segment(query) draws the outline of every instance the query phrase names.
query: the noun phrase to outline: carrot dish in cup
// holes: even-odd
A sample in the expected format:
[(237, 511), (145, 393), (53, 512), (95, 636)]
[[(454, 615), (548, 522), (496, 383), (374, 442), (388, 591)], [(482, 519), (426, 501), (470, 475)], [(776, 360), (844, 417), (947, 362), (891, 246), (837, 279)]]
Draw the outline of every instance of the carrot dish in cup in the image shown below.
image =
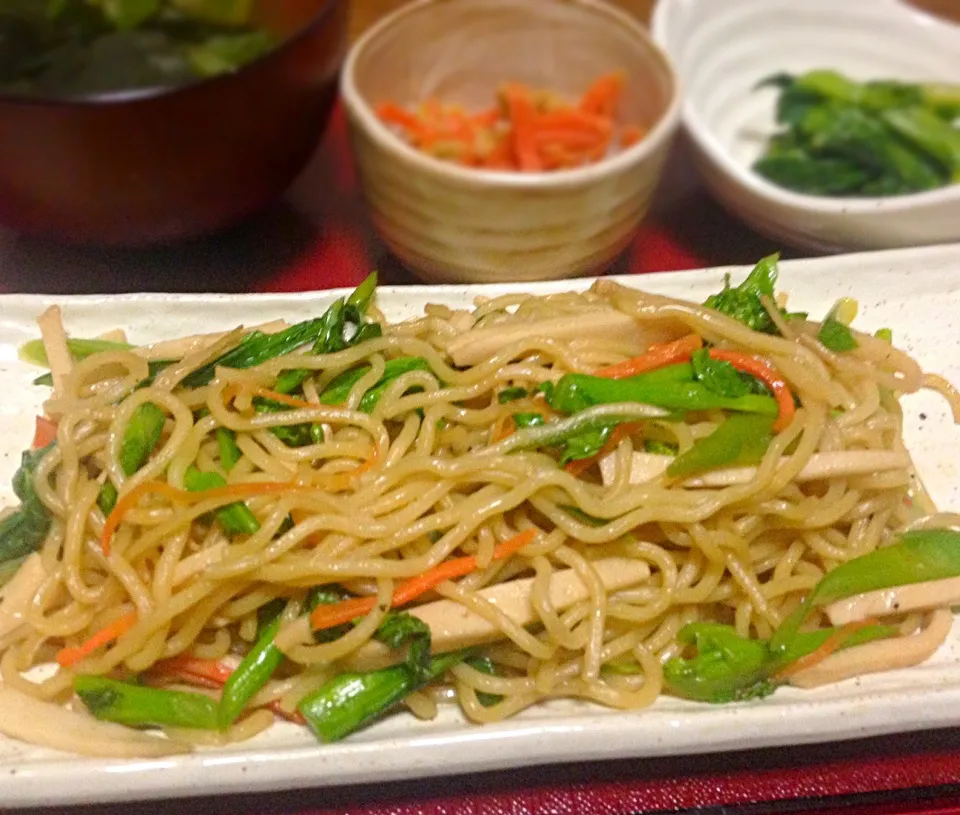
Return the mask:
[(412, 111), (389, 101), (380, 103), (376, 110), (381, 120), (392, 127), (413, 146), (429, 155), (465, 166), (494, 170), (529, 172), (551, 171), (584, 166), (602, 160), (616, 150), (633, 146), (643, 138), (645, 131), (639, 124), (617, 125), (617, 114), (626, 76), (619, 72), (602, 76), (589, 87), (577, 103), (572, 104), (554, 91), (532, 89), (519, 83), (505, 83), (501, 88), (497, 105), (486, 110), (471, 113), (456, 105), (445, 105), (436, 99), (428, 99)]

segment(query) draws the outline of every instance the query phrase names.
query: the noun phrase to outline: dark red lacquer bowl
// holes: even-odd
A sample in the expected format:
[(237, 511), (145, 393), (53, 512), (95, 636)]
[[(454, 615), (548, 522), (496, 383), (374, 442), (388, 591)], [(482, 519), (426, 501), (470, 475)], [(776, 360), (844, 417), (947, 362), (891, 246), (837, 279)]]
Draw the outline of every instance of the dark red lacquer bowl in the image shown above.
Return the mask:
[(237, 72), (176, 89), (83, 101), (39, 101), (0, 96), (0, 224), (18, 232), (80, 243), (138, 245), (193, 236), (234, 223), (278, 198), (308, 161), (327, 122), (336, 96), (337, 77), (347, 46), (348, 0), (260, 0), (259, 22), (287, 38), (282, 47)]

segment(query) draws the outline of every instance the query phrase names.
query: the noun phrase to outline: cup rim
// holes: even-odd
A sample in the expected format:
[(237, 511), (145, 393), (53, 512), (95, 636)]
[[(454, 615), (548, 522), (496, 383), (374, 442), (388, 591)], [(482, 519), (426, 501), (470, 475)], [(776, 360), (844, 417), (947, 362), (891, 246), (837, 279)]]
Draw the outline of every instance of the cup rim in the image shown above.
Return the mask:
[(453, 0), (414, 0), (384, 17), (365, 32), (349, 51), (341, 73), (340, 93), (350, 119), (394, 158), (417, 170), (467, 187), (527, 190), (578, 187), (600, 181), (620, 173), (656, 153), (680, 127), (683, 96), (679, 74), (666, 51), (637, 19), (604, 0), (566, 0), (567, 4), (578, 7), (587, 13), (606, 16), (630, 32), (648, 48), (668, 79), (670, 97), (666, 108), (640, 142), (594, 164), (554, 173), (523, 173), (462, 167), (423, 153), (407, 143), (382, 122), (356, 84), (356, 67), (360, 59), (373, 42), (391, 27), (407, 17), (423, 13), (436, 4)]

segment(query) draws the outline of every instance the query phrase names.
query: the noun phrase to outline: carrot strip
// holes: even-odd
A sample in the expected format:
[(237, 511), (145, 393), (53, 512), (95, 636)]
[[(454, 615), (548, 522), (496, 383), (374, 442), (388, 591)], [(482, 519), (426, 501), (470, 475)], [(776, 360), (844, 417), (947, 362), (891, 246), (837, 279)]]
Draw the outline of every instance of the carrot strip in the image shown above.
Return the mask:
[(735, 351), (715, 348), (710, 350), (710, 357), (715, 360), (728, 362), (737, 369), (755, 377), (764, 383), (772, 392), (778, 404), (779, 410), (778, 417), (773, 426), (774, 432), (780, 432), (790, 424), (796, 414), (796, 407), (793, 395), (786, 381), (773, 365), (764, 359)]
[(609, 117), (593, 114), (586, 111), (570, 107), (566, 107), (539, 114), (537, 121), (539, 127), (548, 130), (553, 129), (584, 134), (594, 134), (600, 136), (609, 136), (613, 129), (613, 122)]
[(422, 130), (423, 123), (415, 114), (392, 102), (384, 102), (377, 106), (376, 111), (379, 118), (387, 123), (396, 125), (403, 128), (413, 134), (418, 133)]
[[(443, 562), (423, 574), (406, 581), (395, 590), (391, 602), (391, 608), (406, 605), (443, 582), (470, 574), (477, 569), (476, 558), (471, 555)], [(349, 622), (372, 611), (376, 603), (376, 597), (352, 598), (335, 604), (317, 606), (310, 616), (310, 623), (313, 630), (324, 630)], [(511, 556), (531, 542), (536, 534), (536, 530), (528, 529), (496, 547), (493, 554), (493, 560), (500, 560)]]
[[(218, 661), (201, 659), (185, 655), (157, 662), (151, 670), (152, 674), (164, 679), (178, 680), (203, 687), (222, 688), (233, 673), (233, 669)], [(293, 723), (303, 725), (307, 722), (298, 711), (289, 712), (283, 709), (279, 698), (263, 706), (277, 716)]]
[(431, 97), (422, 102), (419, 109), (421, 119), (429, 123), (434, 124), (439, 123), (442, 119), (444, 113), (442, 105), (438, 99)]
[(471, 121), (478, 126), (482, 126), (491, 127), (497, 123), (501, 117), (501, 112), (498, 107), (494, 107), (487, 110), (475, 114), (471, 117)]
[(150, 670), (152, 674), (168, 679), (199, 680), (211, 683), (219, 687), (226, 683), (233, 672), (232, 668), (219, 661), (199, 658), (185, 654), (166, 659), (156, 663)]
[(490, 432), (490, 443), (494, 444), (513, 434), (516, 430), (516, 425), (511, 414), (502, 414), (494, 424)]
[(258, 396), (295, 408), (314, 408), (323, 407), (320, 404), (311, 402), (264, 388), (257, 388), (254, 393)]
[(89, 656), (98, 649), (113, 642), (133, 628), (137, 621), (136, 612), (131, 611), (119, 617), (84, 642), (78, 646), (62, 648), (56, 655), (56, 661), (62, 667), (67, 668), (71, 667)]
[(514, 84), (505, 87), (502, 92), (507, 111), (512, 127), (512, 145), (518, 168), (522, 171), (530, 172), (542, 170), (542, 162), (536, 148), (535, 138), (537, 113), (528, 90), (522, 86)]
[(582, 97), (579, 110), (600, 116), (611, 117), (616, 115), (626, 78), (624, 72), (616, 72), (599, 77), (591, 86)]
[(47, 446), (56, 439), (58, 426), (56, 422), (38, 415), (35, 419), (35, 434), (32, 443), (32, 450), (38, 450)]
[(846, 624), (828, 638), (814, 651), (798, 659), (781, 669), (776, 675), (775, 679), (784, 679), (822, 662), (837, 650), (852, 636), (865, 627), (876, 624), (876, 619), (868, 618)]
[(616, 379), (625, 378), (661, 368), (668, 365), (688, 361), (694, 352), (702, 347), (703, 343), (702, 339), (696, 334), (690, 334), (670, 343), (653, 346), (644, 354), (614, 365), (608, 366), (594, 371), (594, 376)]

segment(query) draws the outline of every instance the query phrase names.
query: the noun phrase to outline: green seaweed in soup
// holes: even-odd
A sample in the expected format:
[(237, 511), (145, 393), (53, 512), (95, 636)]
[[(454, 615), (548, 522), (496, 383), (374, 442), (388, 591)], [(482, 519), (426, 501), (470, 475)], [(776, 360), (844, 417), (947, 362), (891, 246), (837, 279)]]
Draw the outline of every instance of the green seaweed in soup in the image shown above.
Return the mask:
[(261, 56), (277, 45), (273, 35), (251, 24), (251, 0), (0, 0), (0, 92), (45, 98), (75, 98), (146, 89), (173, 87), (200, 79), (232, 72)]

